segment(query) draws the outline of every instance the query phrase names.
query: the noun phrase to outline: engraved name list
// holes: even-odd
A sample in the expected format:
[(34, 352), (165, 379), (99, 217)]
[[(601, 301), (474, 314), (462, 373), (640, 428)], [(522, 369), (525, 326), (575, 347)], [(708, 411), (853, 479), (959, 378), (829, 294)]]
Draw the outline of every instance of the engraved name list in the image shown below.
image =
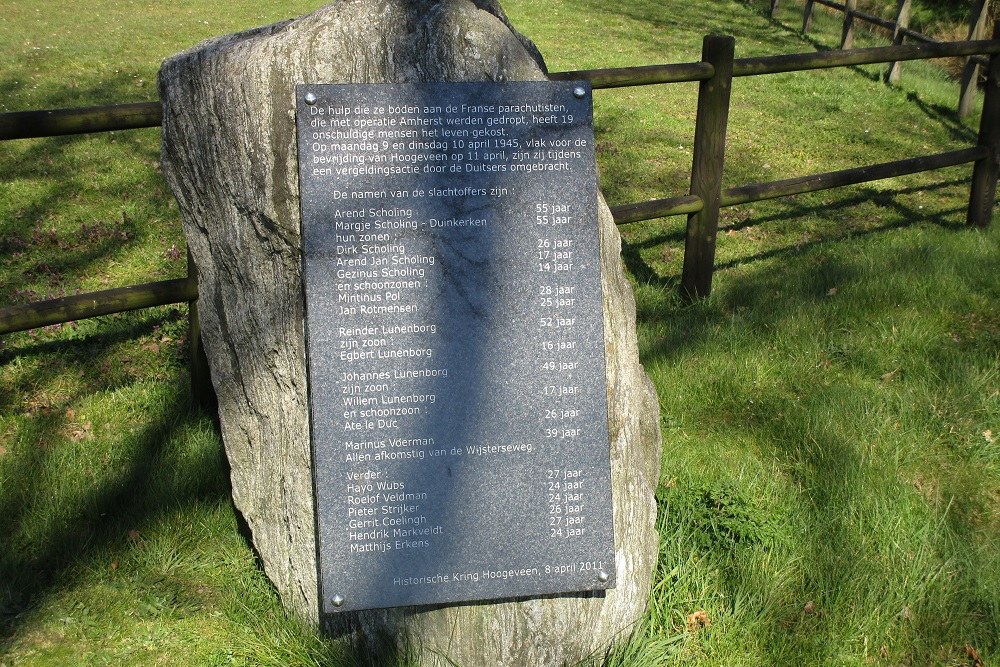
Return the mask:
[(307, 347), (321, 589), (324, 614), (371, 608), (601, 590), (615, 585), (603, 326), (590, 89), (582, 83), (503, 83), (302, 85), (298, 89), (297, 115)]

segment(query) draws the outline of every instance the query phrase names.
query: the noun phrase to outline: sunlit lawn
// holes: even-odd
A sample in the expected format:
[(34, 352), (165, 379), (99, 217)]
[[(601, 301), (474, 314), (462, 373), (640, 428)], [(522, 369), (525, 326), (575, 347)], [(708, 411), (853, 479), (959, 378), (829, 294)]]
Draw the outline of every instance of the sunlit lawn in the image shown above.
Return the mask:
[[(660, 490), (661, 553), (646, 620), (610, 659), (612, 664), (909, 664), (988, 665), (1000, 658), (1000, 297), (996, 269), (1000, 231), (964, 228), (970, 169), (961, 167), (724, 210), (713, 295), (692, 305), (677, 298), (684, 219), (653, 220), (623, 227), (624, 260), (636, 284), (641, 355), (659, 390), (665, 446)], [(216, 425), (188, 399), (186, 308), (178, 305), (0, 337), (0, 664), (195, 664), (296, 665), (339, 664), (342, 647), (287, 618), (243, 538), (228, 498), (228, 476)], [(0, 144), (0, 305), (185, 275), (184, 246), (174, 203), (158, 171), (159, 131), (144, 130)], [(950, 150), (974, 144), (978, 120), (955, 118), (958, 87), (931, 63), (907, 63), (900, 88), (884, 86), (877, 66), (739, 79), (734, 84), (727, 150), (726, 186), (778, 179)], [(28, 0), (4, 5), (0, 25), (0, 112), (154, 99), (158, 62), (206, 37), (301, 14), (320, 2), (237, 2), (222, 10), (200, 0), (163, 4), (106, 2), (48, 4)], [(819, 11), (809, 42), (797, 35), (801, 6), (783, 2), (777, 22), (766, 17), (767, 3), (579, 0), (505, 2), (511, 20), (540, 46), (551, 70), (698, 61), (702, 36), (713, 31), (737, 36), (737, 57), (806, 51), (838, 44), (839, 16)], [(688, 192), (697, 84), (599, 91), (595, 111), (601, 186), (612, 205)], [(876, 36), (858, 33), (859, 45), (881, 43)]]

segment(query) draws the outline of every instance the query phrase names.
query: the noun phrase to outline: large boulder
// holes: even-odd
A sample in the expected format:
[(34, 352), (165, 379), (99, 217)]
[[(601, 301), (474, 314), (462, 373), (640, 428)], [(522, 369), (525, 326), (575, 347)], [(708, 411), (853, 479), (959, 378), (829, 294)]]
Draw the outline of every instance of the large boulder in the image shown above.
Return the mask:
[[(535, 47), (512, 28), (499, 6), (490, 0), (343, 0), (299, 19), (210, 40), (165, 61), (158, 84), (164, 109), (162, 169), (178, 200), (187, 242), (198, 268), (203, 339), (219, 404), (220, 425), (231, 468), (234, 501), (247, 523), (264, 568), (286, 607), (309, 622), (320, 623), (305, 354), (295, 119), (296, 83), (545, 80), (544, 65)], [(623, 638), (644, 611), (657, 548), (653, 492), (658, 480), (660, 445), (657, 398), (637, 358), (634, 300), (620, 261), (620, 238), (602, 198), (599, 202), (616, 548), (617, 588), (604, 595), (570, 595), (486, 604), (395, 609), (348, 614), (337, 618), (370, 650), (416, 650), (422, 664), (501, 665), (569, 665), (599, 654), (614, 640)]]

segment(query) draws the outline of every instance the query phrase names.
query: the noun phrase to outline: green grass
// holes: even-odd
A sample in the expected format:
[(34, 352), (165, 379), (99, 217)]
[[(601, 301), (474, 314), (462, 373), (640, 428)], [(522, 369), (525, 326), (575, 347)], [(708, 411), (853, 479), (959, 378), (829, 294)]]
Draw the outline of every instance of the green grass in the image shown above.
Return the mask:
[[(962, 167), (724, 210), (712, 297), (691, 305), (677, 297), (683, 242), (683, 219), (649, 221), (623, 227), (624, 259), (636, 286), (641, 356), (658, 388), (664, 437), (663, 476), (657, 493), (661, 547), (648, 613), (632, 637), (609, 655), (608, 665), (970, 665), (1000, 661), (1000, 284), (996, 275), (1000, 222), (983, 231), (963, 228), (970, 169)], [(186, 313), (182, 307), (165, 307), (0, 337), (0, 664), (310, 665), (347, 663), (346, 648), (289, 619), (256, 564), (231, 507), (224, 456), (213, 419), (191, 406), (188, 393)], [(142, 130), (0, 144), (0, 305), (184, 275), (184, 246), (175, 207), (157, 169), (159, 131)], [(974, 143), (977, 121), (956, 119), (957, 85), (931, 63), (905, 63), (900, 87), (884, 86), (877, 66), (736, 80), (727, 149), (727, 187), (951, 150)], [(0, 24), (0, 111), (150, 100), (160, 60), (206, 37), (304, 13), (320, 2), (231, 2), (224, 13), (200, 0), (164, 4), (7, 2)], [(808, 40), (798, 36), (802, 6), (783, 2), (777, 22), (766, 17), (766, 2), (659, 3), (641, 0), (514, 0), (504, 4), (514, 23), (540, 46), (552, 70), (696, 61), (704, 33), (735, 34), (738, 57), (806, 51), (838, 44), (840, 15), (819, 10)], [(602, 188), (611, 204), (686, 193), (698, 86), (680, 84), (598, 92), (595, 114)], [(880, 36), (858, 31), (859, 46), (882, 44)]]

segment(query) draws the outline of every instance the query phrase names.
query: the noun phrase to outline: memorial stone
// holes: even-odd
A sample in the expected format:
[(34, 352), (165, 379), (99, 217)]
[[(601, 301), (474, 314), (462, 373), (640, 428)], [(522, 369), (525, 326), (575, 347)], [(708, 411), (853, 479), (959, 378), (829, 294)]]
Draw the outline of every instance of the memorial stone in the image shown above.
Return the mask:
[[(188, 246), (197, 265), (204, 343), (219, 404), (219, 422), (231, 468), (233, 500), (245, 519), (264, 569), (288, 610), (313, 623), (321, 622), (306, 357), (296, 116), (296, 85), (311, 83), (393, 83), (545, 80), (544, 67), (535, 48), (514, 30), (493, 0), (355, 0), (334, 3), (303, 18), (211, 40), (164, 62), (158, 87), (163, 108), (163, 172), (177, 198)], [(611, 642), (625, 638), (644, 611), (657, 550), (653, 494), (660, 470), (657, 396), (638, 362), (633, 294), (621, 266), (619, 238), (606, 204), (597, 197), (614, 539), (614, 589), (511, 599), (485, 604), (466, 603), (353, 611), (332, 615), (370, 656), (379, 651), (411, 651), (420, 665), (565, 665), (602, 655)]]

